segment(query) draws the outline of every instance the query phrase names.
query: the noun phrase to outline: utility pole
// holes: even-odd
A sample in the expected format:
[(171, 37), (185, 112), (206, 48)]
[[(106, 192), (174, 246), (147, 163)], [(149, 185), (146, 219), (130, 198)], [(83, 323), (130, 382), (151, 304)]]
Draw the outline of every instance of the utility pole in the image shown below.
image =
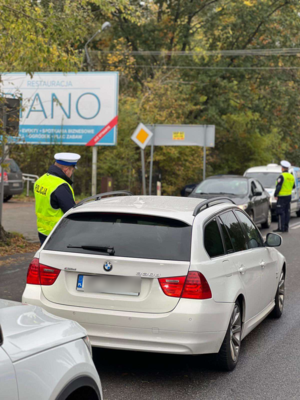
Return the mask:
[[(92, 188), (91, 192), (92, 196), (96, 195), (97, 193), (97, 163), (98, 149), (96, 145), (92, 147)], [(88, 71), (93, 71), (91, 58), (90, 57), (88, 51), (88, 47), (89, 43), (93, 41), (95, 37), (103, 31), (111, 27), (111, 25), (109, 22), (105, 22), (102, 26), (87, 42), (84, 47), (86, 58), (87, 63), (88, 67)]]

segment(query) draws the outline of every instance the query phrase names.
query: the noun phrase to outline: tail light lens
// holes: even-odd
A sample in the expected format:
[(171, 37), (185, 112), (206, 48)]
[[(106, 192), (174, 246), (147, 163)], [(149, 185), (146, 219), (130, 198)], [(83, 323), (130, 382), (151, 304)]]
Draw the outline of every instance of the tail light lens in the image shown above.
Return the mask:
[(199, 272), (194, 271), (188, 273), (187, 277), (159, 278), (159, 283), (165, 295), (172, 297), (177, 297), (193, 299), (207, 299), (212, 298), (212, 294), (208, 283), (205, 277)]
[(183, 277), (165, 278), (159, 278), (159, 282), (161, 287), (163, 291), (167, 296), (174, 297), (180, 297), (182, 292), (183, 288), (186, 278), (184, 275)]
[[(8, 176), (6, 172), (4, 172), (4, 182), (8, 182)], [(1, 172), (0, 175), (0, 181), (1, 183), (2, 176)]]
[(27, 284), (41, 285), (48, 286), (53, 285), (56, 280), (60, 272), (60, 270), (58, 269), (43, 265), (39, 263), (39, 259), (35, 258), (34, 258), (29, 266), (28, 272), (27, 275)]
[(39, 259), (35, 258), (34, 258), (30, 264), (28, 269), (27, 278), (27, 284), (29, 284), (40, 285), (39, 266)]
[(212, 295), (210, 287), (205, 277), (199, 272), (189, 272), (187, 277), (182, 296), (182, 298), (199, 299), (207, 299), (212, 298)]

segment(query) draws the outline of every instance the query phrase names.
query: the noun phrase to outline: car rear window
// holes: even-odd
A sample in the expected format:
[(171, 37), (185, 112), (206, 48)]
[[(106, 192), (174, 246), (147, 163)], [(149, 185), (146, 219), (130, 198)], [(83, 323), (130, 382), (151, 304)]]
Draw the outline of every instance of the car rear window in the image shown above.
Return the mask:
[(7, 160), (5, 160), (4, 163), (7, 164), (5, 168), (6, 172), (11, 173), (17, 173), (21, 172), (20, 168), (19, 167), (15, 161), (11, 159)]
[(147, 216), (130, 214), (102, 213), (91, 213), (78, 213), (70, 215), (63, 219), (44, 248), (46, 250), (77, 253), (94, 254), (110, 254), (104, 251), (79, 248), (88, 246), (113, 248), (114, 252), (114, 256), (125, 257), (153, 259), (181, 261), (190, 261), (192, 227), (180, 221), (172, 219), (153, 216)]

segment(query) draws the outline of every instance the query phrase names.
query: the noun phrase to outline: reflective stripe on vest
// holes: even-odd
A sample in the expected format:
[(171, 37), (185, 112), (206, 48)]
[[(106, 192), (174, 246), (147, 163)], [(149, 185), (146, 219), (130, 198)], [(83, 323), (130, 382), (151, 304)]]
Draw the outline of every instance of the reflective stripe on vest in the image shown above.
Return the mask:
[(53, 209), (51, 205), (51, 195), (60, 185), (64, 184), (68, 185), (72, 193), (75, 202), (74, 193), (72, 187), (63, 179), (47, 173), (40, 178), (35, 182), (34, 188), (34, 192), (36, 204), (37, 226), (38, 232), (44, 235), (48, 236), (58, 221), (60, 220), (64, 213), (61, 209)]
[(285, 172), (281, 174), (283, 177), (284, 178), (282, 186), (278, 196), (290, 196), (292, 193), (293, 187), (295, 183), (295, 179), (293, 175), (289, 173)]

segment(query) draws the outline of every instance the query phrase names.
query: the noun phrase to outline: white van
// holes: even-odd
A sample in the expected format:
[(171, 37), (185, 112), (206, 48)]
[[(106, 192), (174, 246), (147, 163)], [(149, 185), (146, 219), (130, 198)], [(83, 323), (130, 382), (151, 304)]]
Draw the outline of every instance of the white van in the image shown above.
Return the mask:
[[(250, 168), (243, 175), (249, 177), (259, 180), (271, 197), (270, 200), (271, 204), (272, 214), (274, 217), (276, 214), (276, 201), (274, 195), (276, 184), (277, 179), (282, 172), (281, 166), (276, 164), (269, 164), (266, 166), (261, 166)], [(292, 193), (291, 212), (296, 212), (297, 216), (300, 217), (300, 167), (291, 166), (289, 172), (294, 175), (295, 179), (295, 188)]]

